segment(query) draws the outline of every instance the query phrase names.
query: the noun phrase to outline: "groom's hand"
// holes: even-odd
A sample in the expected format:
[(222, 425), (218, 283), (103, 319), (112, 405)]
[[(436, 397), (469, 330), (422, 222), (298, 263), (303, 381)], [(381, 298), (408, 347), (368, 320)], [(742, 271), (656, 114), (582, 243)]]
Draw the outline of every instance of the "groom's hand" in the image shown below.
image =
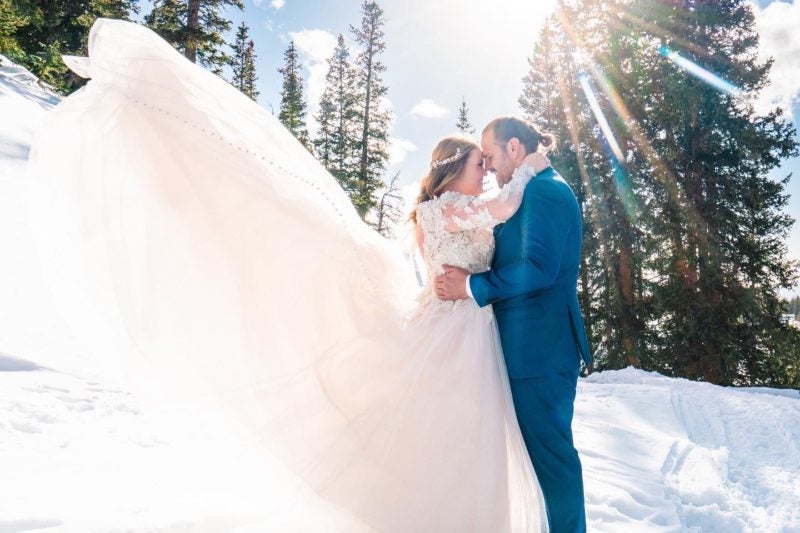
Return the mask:
[(461, 268), (448, 265), (444, 265), (444, 273), (435, 278), (435, 288), (437, 296), (442, 300), (458, 300), (470, 298), (466, 291), (466, 280), (469, 273), (465, 270)]

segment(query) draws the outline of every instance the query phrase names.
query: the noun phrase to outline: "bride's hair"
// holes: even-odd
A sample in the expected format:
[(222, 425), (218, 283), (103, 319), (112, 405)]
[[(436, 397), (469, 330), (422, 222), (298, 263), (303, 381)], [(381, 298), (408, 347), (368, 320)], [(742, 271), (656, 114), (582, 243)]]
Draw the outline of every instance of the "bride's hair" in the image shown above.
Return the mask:
[[(459, 177), (467, 164), (469, 154), (475, 149), (481, 149), (477, 143), (467, 138), (455, 136), (449, 136), (440, 140), (435, 147), (431, 156), (431, 167), (428, 173), (421, 181), (421, 189), (415, 205), (432, 199), (440, 195), (445, 187)], [(410, 220), (416, 223), (416, 207), (409, 216)]]

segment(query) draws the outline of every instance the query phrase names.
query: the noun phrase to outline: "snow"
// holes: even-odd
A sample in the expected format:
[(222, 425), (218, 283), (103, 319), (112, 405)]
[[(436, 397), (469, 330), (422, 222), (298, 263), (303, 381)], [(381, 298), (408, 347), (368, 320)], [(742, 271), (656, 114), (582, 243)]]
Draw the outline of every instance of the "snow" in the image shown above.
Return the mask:
[(45, 111), (57, 104), (60, 99), (52, 90), (40, 84), (36, 77), (23, 68), (16, 65), (0, 54), (0, 117), (2, 117), (2, 136), (0, 142), (0, 177), (5, 177), (9, 171), (19, 171), (27, 158), (31, 135)]
[[(49, 302), (28, 222), (24, 169), (33, 130), (59, 98), (26, 71), (0, 56), (0, 251), (0, 431), (0, 533), (31, 531), (65, 532), (146, 531), (235, 531), (239, 533), (273, 530), (278, 510), (288, 518), (281, 531), (313, 531), (297, 510), (286, 507), (292, 496), (270, 493), (253, 472), (269, 477), (276, 467), (230, 435), (201, 441), (165, 425), (157, 412), (145, 407), (112, 372), (89, 362)], [(629, 368), (595, 374), (579, 382), (574, 423), (575, 441), (583, 463), (589, 531), (601, 532), (800, 532), (800, 391), (763, 388), (723, 388)], [(194, 486), (209, 487), (200, 492), (185, 489)], [(319, 508), (334, 517), (336, 510)]]
[(629, 368), (624, 370), (594, 374), (580, 383), (576, 405), (575, 438), (584, 464), (590, 527), (597, 531), (800, 531), (800, 392), (769, 389), (734, 389), (677, 379)]

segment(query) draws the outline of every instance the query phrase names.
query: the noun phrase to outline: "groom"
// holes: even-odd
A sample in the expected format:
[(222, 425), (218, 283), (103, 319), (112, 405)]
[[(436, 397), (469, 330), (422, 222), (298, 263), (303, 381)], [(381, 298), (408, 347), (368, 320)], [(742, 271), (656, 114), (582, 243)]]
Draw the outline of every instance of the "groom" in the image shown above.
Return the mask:
[[(495, 227), (496, 248), (490, 271), (470, 275), (462, 269), (448, 266), (436, 281), (438, 297), (447, 300), (473, 298), (481, 306), (492, 305), (497, 322), (518, 422), (544, 496), (551, 533), (573, 533), (586, 531), (581, 463), (574, 447), (571, 427), (576, 386), (581, 360), (589, 367), (592, 361), (577, 298), (577, 283), (582, 241), (582, 218), (576, 198), (568, 185), (551, 167), (538, 174), (527, 184), (520, 208), (507, 222)], [(526, 156), (552, 140), (518, 118), (505, 117), (493, 120), (484, 129), (481, 141), (486, 170), (495, 173), (499, 186), (506, 185)]]

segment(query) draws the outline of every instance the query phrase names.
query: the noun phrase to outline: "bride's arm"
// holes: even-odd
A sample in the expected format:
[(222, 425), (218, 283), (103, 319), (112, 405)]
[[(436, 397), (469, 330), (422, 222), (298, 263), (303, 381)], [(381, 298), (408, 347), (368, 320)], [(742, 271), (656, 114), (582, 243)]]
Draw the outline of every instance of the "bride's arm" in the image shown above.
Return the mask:
[(516, 212), (521, 203), (525, 188), (532, 178), (538, 173), (551, 166), (549, 162), (542, 154), (536, 153), (528, 156), (514, 173), (512, 178), (499, 192), (496, 196), (490, 198), (465, 196), (453, 201), (442, 204), (442, 215), (445, 222), (444, 226), (447, 231), (456, 232), (480, 228), (490, 228), (507, 220)]

